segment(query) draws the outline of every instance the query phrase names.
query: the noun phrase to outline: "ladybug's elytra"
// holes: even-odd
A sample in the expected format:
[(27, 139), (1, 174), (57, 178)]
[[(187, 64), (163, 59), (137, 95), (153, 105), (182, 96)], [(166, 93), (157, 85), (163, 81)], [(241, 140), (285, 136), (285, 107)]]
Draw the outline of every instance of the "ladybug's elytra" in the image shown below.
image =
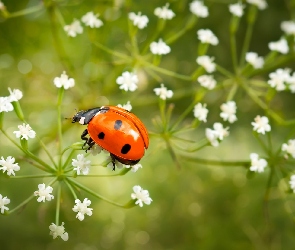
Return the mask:
[[(84, 111), (80, 111), (73, 116), (72, 123), (78, 122), (83, 125), (88, 125), (86, 130), (84, 130), (80, 138), (85, 141), (84, 145), (88, 145), (88, 150), (95, 144), (97, 144), (106, 150), (110, 152), (114, 169), (116, 160), (126, 165), (134, 165), (140, 161), (149, 145), (149, 141), (147, 129), (137, 116), (126, 110), (115, 106), (103, 106), (101, 107), (94, 108)], [(89, 133), (89, 139), (87, 136)]]

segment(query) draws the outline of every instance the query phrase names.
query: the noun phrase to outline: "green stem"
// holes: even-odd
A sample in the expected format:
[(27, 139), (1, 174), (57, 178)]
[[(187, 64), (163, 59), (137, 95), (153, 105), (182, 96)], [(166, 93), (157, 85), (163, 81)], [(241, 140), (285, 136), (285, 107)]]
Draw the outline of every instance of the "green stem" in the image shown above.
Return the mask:
[(56, 211), (55, 224), (58, 225), (59, 225), (60, 208), (61, 198), (61, 183), (58, 183), (58, 187), (56, 188), (58, 188), (57, 192)]
[(55, 175), (49, 174), (45, 174), (41, 175), (32, 175), (16, 176), (10, 176), (10, 179), (19, 179), (34, 178), (44, 178), (51, 177), (55, 177)]
[(125, 206), (128, 204), (124, 205), (120, 204), (112, 201), (100, 195), (88, 188), (78, 182), (77, 182), (71, 178), (67, 178), (67, 182), (68, 181), (72, 184), (83, 190), (92, 195), (110, 204), (114, 205), (118, 207), (124, 208), (128, 208)]
[(13, 18), (26, 15), (41, 11), (41, 10), (45, 9), (44, 8), (43, 4), (39, 4), (39, 5), (34, 6), (23, 10), (12, 13), (8, 13), (10, 14), (6, 17), (9, 18)]
[(222, 74), (223, 75), (229, 78), (233, 78), (233, 74), (229, 71), (219, 65), (216, 64), (216, 70)]
[(72, 194), (75, 200), (77, 199), (77, 195), (76, 195), (75, 191), (70, 183), (69, 183), (67, 179), (65, 179), (65, 182)]
[(30, 196), (25, 200), (13, 209), (7, 212), (9, 214), (10, 214), (16, 211), (27, 204), (28, 203), (35, 197), (34, 194)]

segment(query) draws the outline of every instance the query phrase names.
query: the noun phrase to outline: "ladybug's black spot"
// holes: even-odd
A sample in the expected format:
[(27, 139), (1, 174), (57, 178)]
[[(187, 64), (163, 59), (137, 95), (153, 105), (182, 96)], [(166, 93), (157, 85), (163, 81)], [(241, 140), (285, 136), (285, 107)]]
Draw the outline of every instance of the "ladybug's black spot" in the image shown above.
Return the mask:
[(126, 144), (122, 147), (121, 152), (122, 154), (126, 154), (130, 151), (131, 147), (131, 145), (130, 144)]
[(117, 130), (119, 130), (122, 125), (122, 120), (116, 120), (114, 125), (114, 129)]
[(98, 138), (102, 140), (104, 139), (105, 135), (103, 132), (101, 132), (98, 134)]

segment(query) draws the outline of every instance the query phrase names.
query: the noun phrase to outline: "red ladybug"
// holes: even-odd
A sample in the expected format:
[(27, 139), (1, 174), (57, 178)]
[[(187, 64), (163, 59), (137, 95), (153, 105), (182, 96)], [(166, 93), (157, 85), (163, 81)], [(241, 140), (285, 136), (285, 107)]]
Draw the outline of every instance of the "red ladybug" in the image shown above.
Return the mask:
[[(88, 145), (87, 151), (96, 143), (104, 149), (110, 152), (114, 169), (116, 160), (126, 165), (134, 165), (140, 161), (149, 145), (149, 141), (147, 129), (137, 116), (126, 110), (115, 106), (103, 106), (84, 111), (80, 111), (73, 116), (72, 123), (78, 122), (83, 125), (88, 125), (87, 129), (82, 132), (81, 139), (86, 141), (83, 146)], [(87, 136), (89, 133), (89, 139)]]

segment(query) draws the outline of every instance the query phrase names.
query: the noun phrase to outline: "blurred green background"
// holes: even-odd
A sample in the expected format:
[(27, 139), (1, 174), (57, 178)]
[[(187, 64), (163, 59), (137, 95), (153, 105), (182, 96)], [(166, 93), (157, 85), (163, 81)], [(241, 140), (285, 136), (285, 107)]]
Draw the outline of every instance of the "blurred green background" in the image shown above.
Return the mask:
[[(269, 170), (251, 179), (246, 179), (247, 170), (240, 167), (215, 167), (189, 162), (182, 162), (182, 169), (177, 169), (165, 147), (165, 142), (151, 137), (151, 146), (142, 160), (143, 169), (122, 177), (102, 178), (80, 178), (83, 183), (105, 196), (119, 202), (128, 201), (134, 185), (139, 185), (148, 190), (153, 201), (150, 206), (136, 207), (128, 210), (120, 209), (82, 193), (80, 198), (88, 197), (92, 201), (93, 215), (80, 222), (72, 211), (73, 199), (68, 191), (63, 192), (63, 198), (61, 218), (69, 235), (69, 241), (53, 240), (48, 227), (55, 219), (55, 201), (39, 204), (34, 200), (22, 210), (9, 216), (0, 216), (0, 249), (47, 249), (77, 249), (85, 250), (108, 249), (153, 249), (157, 250), (208, 249), (293, 249), (295, 241), (293, 214), (295, 203), (293, 195), (286, 195), (279, 187), (279, 180), (273, 185), (268, 203), (264, 201)], [(22, 89), (24, 96), (20, 102), (29, 123), (53, 153), (55, 149), (57, 125), (56, 116), (57, 88), (53, 85), (53, 79), (65, 70), (76, 80), (76, 86), (65, 93), (62, 114), (65, 118), (71, 117), (77, 109), (85, 109), (107, 104), (117, 105), (131, 101), (134, 113), (144, 121), (149, 131), (155, 131), (151, 120), (159, 114), (158, 100), (153, 91), (161, 82), (174, 91), (174, 97), (167, 102), (175, 104), (173, 117), (178, 117), (191, 101), (195, 87), (192, 83), (162, 75), (160, 83), (149, 76), (143, 68), (138, 69), (141, 86), (133, 93), (120, 91), (114, 80), (124, 71), (131, 71), (134, 67), (92, 45), (88, 36), (114, 50), (130, 54), (127, 16), (130, 11), (141, 12), (149, 17), (148, 27), (138, 33), (139, 48), (145, 47), (148, 38), (152, 36), (158, 21), (153, 12), (156, 7), (164, 6), (166, 1), (52, 1), (68, 25), (75, 18), (80, 19), (88, 10), (99, 14), (104, 23), (103, 27), (93, 30), (84, 27), (84, 33), (72, 39), (66, 35), (61, 24), (45, 9), (32, 14), (8, 19), (0, 19), (0, 96), (9, 95), (7, 87)], [(209, 48), (208, 55), (214, 56), (216, 62), (232, 72), (228, 30), (230, 18), (227, 5), (234, 1), (214, 0), (204, 2), (209, 7), (210, 17), (199, 20), (196, 26), (177, 41), (171, 45), (172, 52), (163, 58), (160, 66), (185, 75), (191, 74), (197, 66), (195, 61), (197, 56), (197, 29), (210, 28), (220, 40), (219, 46)], [(252, 134), (251, 122), (256, 115), (264, 113), (243, 93), (238, 93), (235, 100), (238, 107), (238, 122), (230, 126), (230, 136), (217, 148), (209, 147), (193, 155), (216, 160), (249, 160), (249, 154), (253, 152), (262, 153)], [(271, 0), (267, 9), (259, 12), (250, 49), (263, 56), (269, 52), (267, 44), (271, 41), (277, 41), (282, 35), (280, 22), (291, 19), (290, 1)], [(27, 180), (9, 179), (0, 173), (0, 193), (11, 198), (11, 209), (32, 194), (44, 180), (31, 179)], [(225, 101), (226, 89), (209, 94), (204, 101), (208, 103), (209, 113), (208, 122), (187, 136), (197, 140), (204, 137), (205, 128), (219, 120), (219, 105)], [(175, 18), (167, 22), (165, 29), (159, 37), (165, 39), (181, 28), (189, 14), (189, 1), (169, 1), (170, 7), (176, 14)], [(20, 174), (37, 173), (23, 158), (22, 154), (0, 134), (0, 156), (14, 156), (21, 167)], [(281, 93), (275, 100), (275, 109), (288, 118), (294, 117), (294, 95)], [(77, 142), (83, 128), (64, 120), (64, 147)], [(27, 1), (9, 0), (3, 2), (11, 13), (43, 3), (36, 0)], [(275, 146), (279, 148), (290, 128), (278, 127), (273, 124), (272, 134)], [(8, 133), (14, 131), (19, 123), (13, 112), (5, 114), (5, 128)], [(237, 38), (237, 46), (240, 51), (246, 27), (246, 20), (243, 16)], [(35, 153), (46, 159), (36, 140), (32, 140), (30, 146)], [(93, 168), (91, 173), (104, 173), (102, 169)], [(92, 162), (100, 162), (100, 157), (91, 157)], [(267, 74), (260, 77), (267, 79)]]

